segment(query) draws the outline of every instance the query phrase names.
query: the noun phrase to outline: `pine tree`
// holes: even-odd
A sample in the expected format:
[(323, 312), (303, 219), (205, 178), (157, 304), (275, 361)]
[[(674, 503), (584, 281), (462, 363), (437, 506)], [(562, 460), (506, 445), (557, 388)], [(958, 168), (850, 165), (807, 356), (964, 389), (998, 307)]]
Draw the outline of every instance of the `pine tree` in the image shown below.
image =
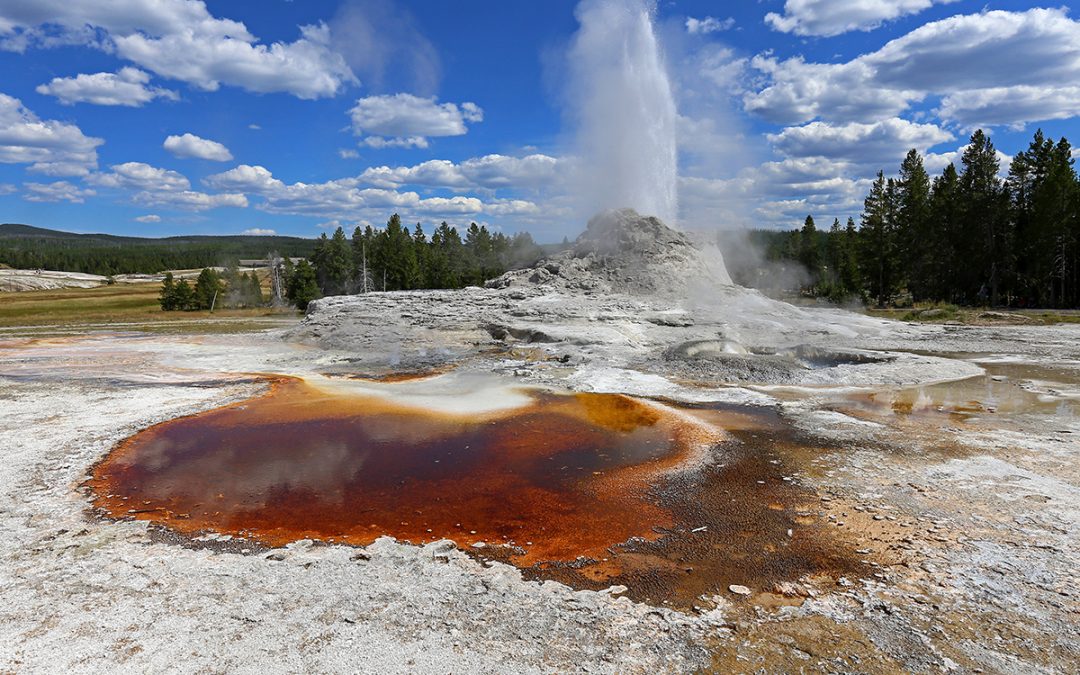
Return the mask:
[(198, 309), (196, 304), (194, 291), (186, 279), (181, 279), (174, 287), (175, 310), (190, 311)]
[(353, 250), (340, 225), (335, 230), (332, 237), (327, 239), (324, 234), (317, 245), (316, 256), (312, 256), (315, 264), (318, 282), (323, 295), (336, 295), (346, 293), (351, 290), (351, 286), (353, 267)]
[(417, 265), (417, 269), (416, 280), (414, 288), (430, 288), (429, 273), (429, 261), (430, 247), (428, 243), (426, 235), (420, 223), (416, 222), (412, 237), (413, 248)]
[(294, 273), (290, 276), (287, 289), (287, 297), (301, 310), (306, 310), (310, 302), (320, 297), (320, 293), (316, 271), (306, 260), (302, 260), (295, 266)]
[(261, 284), (254, 270), (246, 277), (245, 305), (249, 307), (259, 307), (263, 305), (264, 299)]
[(895, 245), (893, 227), (896, 209), (895, 204), (896, 193), (895, 182), (891, 179), (886, 181), (883, 172), (879, 172), (865, 201), (860, 234), (861, 243), (860, 258), (861, 270), (870, 294), (876, 300), (878, 307), (885, 306), (895, 290)]
[(799, 259), (810, 275), (810, 286), (814, 285), (819, 275), (820, 257), (818, 246), (818, 234), (813, 217), (809, 214), (805, 219), (799, 240)]
[(1063, 307), (1075, 304), (1076, 285), (1077, 203), (1079, 196), (1070, 143), (1063, 137), (1051, 150), (1045, 179), (1036, 187), (1033, 197), (1032, 219), (1038, 234), (1036, 238), (1048, 252), (1041, 267), (1047, 271), (1041, 274), (1041, 280), (1050, 288), (1044, 302), (1052, 306)]
[(950, 163), (943, 171), (942, 175), (934, 180), (931, 190), (931, 226), (938, 232), (935, 238), (936, 244), (928, 253), (928, 295), (931, 299), (958, 301), (960, 292), (957, 258), (958, 252), (964, 246), (959, 186), (959, 175), (954, 164)]
[(834, 218), (834, 221), (826, 235), (826, 242), (824, 264), (824, 274), (820, 285), (825, 294), (834, 299), (842, 299), (846, 294), (842, 287), (839, 274), (844, 255), (845, 243), (845, 233), (838, 218)]
[(845, 296), (856, 294), (861, 294), (862, 290), (859, 267), (858, 252), (858, 239), (859, 235), (853, 218), (849, 217), (844, 230), (842, 254), (842, 258), (839, 271), (840, 283)]
[(931, 294), (932, 274), (929, 257), (936, 244), (936, 231), (931, 222), (931, 182), (923, 164), (923, 159), (916, 150), (911, 149), (901, 164), (897, 187), (898, 195), (896, 232), (897, 244), (902, 252), (898, 259), (902, 267), (899, 273), (901, 283), (905, 281), (915, 300), (927, 299)]
[[(210, 268), (203, 268), (198, 277), (193, 292), (192, 309), (210, 310), (215, 305), (216, 301), (224, 288), (223, 282), (217, 272)], [(239, 274), (235, 277), (239, 282)]]
[(178, 309), (177, 304), (175, 285), (174, 278), (172, 272), (167, 272), (164, 277), (161, 290), (159, 294), (159, 302), (160, 306), (163, 311), (173, 311)]
[(317, 240), (314, 250), (310, 258), (310, 262), (316, 274), (317, 283), (320, 289), (327, 289), (330, 283), (329, 276), (330, 267), (329, 262), (330, 250), (330, 242), (324, 231)]
[(960, 270), (966, 270), (960, 276), (961, 284), (967, 291), (967, 300), (989, 301), (994, 305), (998, 304), (1002, 281), (1009, 266), (1009, 243), (1005, 225), (1005, 196), (998, 173), (1000, 167), (995, 148), (987, 135), (980, 129), (973, 134), (962, 156), (963, 171), (961, 172), (959, 188), (962, 207), (962, 228), (964, 240), (958, 254), (968, 263)]

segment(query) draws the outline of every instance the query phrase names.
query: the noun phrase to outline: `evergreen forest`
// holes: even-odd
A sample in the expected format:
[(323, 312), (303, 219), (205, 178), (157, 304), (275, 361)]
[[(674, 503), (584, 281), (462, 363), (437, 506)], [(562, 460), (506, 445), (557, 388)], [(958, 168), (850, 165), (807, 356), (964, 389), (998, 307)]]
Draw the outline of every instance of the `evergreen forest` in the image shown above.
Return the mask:
[[(1080, 183), (1074, 165), (1073, 150), (1067, 139), (1054, 140), (1037, 131), (1028, 148), (1013, 157), (1004, 174), (991, 138), (981, 130), (974, 132), (957, 166), (949, 164), (938, 177), (929, 176), (919, 152), (910, 150), (893, 178), (879, 172), (865, 199), (858, 225), (852, 217), (843, 224), (837, 218), (827, 230), (820, 229), (810, 215), (801, 229), (785, 232), (751, 231), (751, 242), (762, 249), (768, 261), (799, 268), (802, 293), (842, 301), (855, 298), (880, 306), (908, 304), (912, 302), (946, 302), (961, 305), (1060, 308), (1080, 308)], [(762, 287), (784, 277), (734, 263), (731, 273), (740, 284)]]

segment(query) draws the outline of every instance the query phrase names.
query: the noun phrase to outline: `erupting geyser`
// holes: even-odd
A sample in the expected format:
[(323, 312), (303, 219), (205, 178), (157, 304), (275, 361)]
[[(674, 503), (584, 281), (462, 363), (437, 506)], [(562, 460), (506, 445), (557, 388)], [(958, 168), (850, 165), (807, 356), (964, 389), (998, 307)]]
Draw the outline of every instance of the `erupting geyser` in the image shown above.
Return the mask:
[(568, 100), (578, 131), (577, 141), (582, 173), (578, 182), (586, 206), (593, 212), (606, 209), (630, 207), (642, 214), (655, 216), (671, 226), (677, 221), (677, 193), (676, 108), (670, 84), (652, 22), (654, 3), (649, 0), (583, 0), (575, 10), (580, 26), (570, 51), (571, 84)]

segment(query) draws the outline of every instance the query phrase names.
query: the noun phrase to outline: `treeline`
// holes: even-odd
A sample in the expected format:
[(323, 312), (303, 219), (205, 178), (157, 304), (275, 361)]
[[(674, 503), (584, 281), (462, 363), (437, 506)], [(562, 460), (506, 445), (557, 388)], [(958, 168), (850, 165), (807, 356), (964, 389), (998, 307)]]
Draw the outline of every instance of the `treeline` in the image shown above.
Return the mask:
[(939, 177), (931, 179), (918, 152), (909, 151), (894, 179), (879, 172), (866, 198), (859, 228), (850, 217), (844, 226), (837, 219), (828, 231), (821, 232), (809, 215), (801, 231), (755, 234), (771, 261), (797, 261), (807, 274), (802, 287), (808, 292), (838, 300), (855, 296), (880, 305), (939, 300), (963, 305), (1080, 308), (1080, 186), (1068, 140), (1047, 138), (1040, 129), (1027, 148), (1012, 159), (1005, 180), (999, 176), (1001, 167), (992, 141), (981, 129), (973, 134), (962, 156), (960, 169), (950, 163)]
[(545, 249), (535, 243), (527, 232), (508, 236), (471, 223), (462, 238), (456, 228), (443, 222), (428, 236), (418, 222), (411, 232), (403, 225), (399, 216), (394, 214), (383, 229), (357, 227), (349, 239), (339, 226), (330, 238), (324, 234), (317, 240), (309, 266), (305, 261), (293, 266), (286, 260), (284, 274), (287, 297), (302, 309), (314, 297), (366, 292), (423, 289), (450, 289), (481, 284), (509, 270), (530, 265), (545, 256)]
[(228, 260), (264, 258), (268, 251), (274, 250), (285, 256), (310, 256), (315, 246), (314, 240), (292, 237), (254, 237), (238, 236), (178, 237), (155, 239), (101, 235), (80, 235), (24, 226), (0, 225), (0, 263), (19, 269), (43, 269), (94, 274), (106, 276), (121, 274), (156, 274), (166, 270), (203, 268), (224, 265)]
[(265, 301), (260, 282), (255, 272), (241, 273), (231, 264), (222, 274), (211, 268), (204, 268), (193, 286), (184, 278), (176, 282), (172, 273), (166, 273), (159, 296), (159, 301), (162, 311), (187, 311), (208, 310), (216, 308), (235, 308), (264, 306)]

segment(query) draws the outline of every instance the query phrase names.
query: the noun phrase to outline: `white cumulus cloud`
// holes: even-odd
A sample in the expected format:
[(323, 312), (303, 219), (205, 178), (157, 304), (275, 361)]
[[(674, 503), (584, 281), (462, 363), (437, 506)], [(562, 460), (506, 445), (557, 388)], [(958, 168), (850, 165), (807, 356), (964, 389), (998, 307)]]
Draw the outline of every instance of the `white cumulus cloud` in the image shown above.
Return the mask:
[(133, 220), (137, 222), (144, 223), (158, 223), (162, 220), (160, 216), (155, 214), (148, 214), (141, 216), (135, 217)]
[(128, 162), (111, 166), (111, 172), (95, 174), (87, 177), (87, 181), (100, 187), (140, 190), (177, 191), (190, 189), (190, 181), (184, 176), (178, 172), (157, 167), (141, 162)]
[[(343, 178), (314, 184), (299, 182), (289, 184), (275, 178), (269, 170), (262, 166), (241, 165), (228, 171), (207, 177), (204, 182), (214, 189), (243, 191), (263, 198), (258, 208), (271, 213), (312, 216), (343, 221), (355, 221), (361, 217), (376, 222), (385, 218), (387, 213), (399, 211), (405, 219), (429, 217), (470, 216), (484, 213), (502, 215), (537, 213), (539, 209), (534, 203), (519, 199), (493, 199), (486, 201), (474, 196), (459, 195), (422, 197), (418, 192), (411, 190), (402, 191), (391, 187), (364, 187), (372, 182), (358, 177)], [(383, 184), (393, 186), (392, 181), (386, 180)]]
[(191, 190), (190, 180), (178, 172), (138, 162), (129, 162), (110, 166), (111, 171), (89, 175), (85, 180), (99, 187), (132, 191), (131, 201), (142, 206), (174, 208), (185, 210), (200, 211), (225, 206), (242, 208), (249, 204), (245, 195), (236, 192), (211, 194)]
[(80, 74), (74, 77), (62, 78), (55, 78), (47, 84), (39, 85), (36, 89), (38, 94), (56, 96), (62, 103), (70, 105), (75, 103), (84, 102), (100, 105), (138, 107), (157, 98), (177, 100), (178, 96), (175, 92), (162, 88), (147, 86), (150, 81), (150, 75), (143, 71), (132, 67), (125, 67), (114, 73)]
[(467, 123), (477, 123), (483, 121), (483, 110), (473, 102), (466, 102), (459, 105), (452, 103), (439, 103), (435, 97), (426, 98), (404, 93), (390, 95), (369, 96), (358, 100), (350, 112), (353, 132), (358, 136), (365, 136), (362, 142), (371, 147), (428, 147), (428, 138), (465, 135), (468, 130)]
[(277, 234), (274, 229), (258, 228), (250, 228), (241, 232), (242, 235), (253, 236), (272, 236)]
[(212, 16), (202, 0), (125, 0), (111, 3), (98, 0), (16, 0), (0, 4), (0, 47), (20, 51), (33, 47), (45, 48), (66, 44), (81, 44), (107, 51), (161, 76), (183, 81), (203, 90), (214, 91), (224, 84), (262, 93), (285, 92), (306, 99), (332, 96), (357, 80), (342, 56), (332, 47), (329, 29), (325, 24), (300, 26), (300, 37), (292, 42), (260, 43), (242, 22)]
[(559, 160), (548, 155), (534, 154), (519, 158), (505, 155), (492, 154), (455, 163), (447, 160), (430, 160), (416, 165), (395, 167), (383, 166), (367, 168), (359, 177), (362, 182), (378, 186), (389, 187), (408, 185), (454, 189), (469, 189), (484, 188), (489, 189), (510, 188), (524, 190), (534, 190), (553, 185), (559, 178)]
[(944, 119), (963, 120), (966, 127), (984, 127), (1001, 125), (1020, 126), (1029, 122), (1054, 119), (1065, 119), (1080, 116), (1080, 86), (1041, 86), (1017, 85), (1009, 87), (995, 87), (951, 94), (944, 97), (936, 113)]
[(874, 29), (891, 20), (921, 12), (936, 4), (946, 4), (958, 0), (786, 0), (783, 14), (772, 12), (766, 15), (765, 20), (774, 30), (804, 36), (816, 36), (829, 37), (856, 30), (867, 31)]
[(183, 191), (145, 191), (134, 194), (131, 200), (135, 203), (146, 206), (156, 206), (194, 211), (202, 211), (222, 207), (230, 207), (243, 208), (248, 206), (248, 199), (242, 194), (231, 194), (227, 193), (211, 194), (195, 191), (185, 190)]
[(284, 188), (284, 183), (274, 177), (269, 170), (262, 166), (240, 165), (233, 169), (207, 177), (204, 181), (207, 185), (215, 189), (260, 194)]
[(67, 181), (57, 181), (50, 183), (40, 183), (32, 182), (24, 184), (25, 191), (24, 199), (33, 202), (59, 202), (63, 201), (82, 204), (86, 197), (97, 195), (93, 189), (83, 189)]
[(51, 120), (42, 120), (24, 106), (20, 100), (0, 93), (0, 163), (19, 164), (29, 164), (30, 171), (57, 176), (74, 176), (85, 175), (97, 166), (97, 147), (103, 144), (104, 140), (87, 136), (74, 124)]
[(809, 157), (816, 156), (850, 161), (856, 163), (890, 163), (910, 149), (915, 148), (924, 153), (928, 148), (955, 139), (953, 134), (932, 124), (920, 124), (897, 118), (867, 124), (855, 123), (836, 125), (823, 122), (815, 122), (799, 127), (789, 127), (776, 134), (769, 134), (767, 138), (776, 150), (789, 157)]
[[(924, 25), (874, 51), (842, 64), (809, 63), (799, 57), (783, 60), (760, 54), (750, 64), (765, 77), (765, 85), (743, 97), (746, 110), (779, 124), (798, 124), (818, 118), (835, 122), (870, 122), (899, 114), (932, 94), (945, 97), (938, 114), (943, 120), (969, 127), (989, 118), (1003, 125), (1070, 116), (1076, 105), (1069, 100), (1067, 88), (1080, 79), (1080, 23), (1069, 18), (1063, 9), (1033, 9), (1022, 12), (994, 11), (953, 17)], [(1004, 104), (993, 117), (983, 101), (999, 100)]]
[(709, 16), (702, 19), (688, 17), (685, 22), (686, 31), (692, 34), (706, 34), (729, 30), (736, 24), (735, 19), (731, 17), (722, 20)]
[(221, 143), (199, 137), (190, 133), (186, 133), (181, 136), (173, 135), (168, 136), (162, 146), (173, 155), (180, 158), (195, 158), (213, 161), (231, 161), (233, 157), (230, 151)]

